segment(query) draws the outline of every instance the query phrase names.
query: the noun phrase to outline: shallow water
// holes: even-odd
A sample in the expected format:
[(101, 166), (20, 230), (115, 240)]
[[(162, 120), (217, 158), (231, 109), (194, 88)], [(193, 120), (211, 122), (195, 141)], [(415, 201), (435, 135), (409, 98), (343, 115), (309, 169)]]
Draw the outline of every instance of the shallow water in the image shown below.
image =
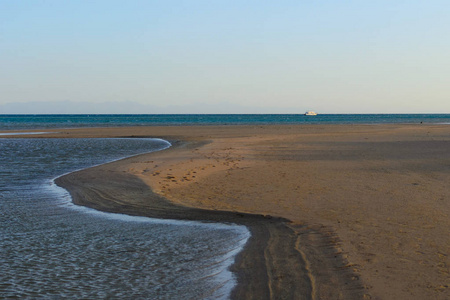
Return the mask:
[(227, 269), (234, 259), (234, 255), (243, 247), (250, 233), (244, 226), (205, 223), (161, 220), (104, 213), (71, 204), (68, 192), (52, 184), (52, 179), (67, 172), (139, 153), (155, 150), (167, 147), (167, 142), (161, 140), (141, 139), (0, 139), (0, 212), (0, 263), (2, 267), (0, 274), (0, 298), (14, 297), (25, 298), (45, 297), (96, 298), (115, 297), (161, 299), (174, 299), (182, 295), (183, 299), (226, 299), (235, 283), (235, 279)]

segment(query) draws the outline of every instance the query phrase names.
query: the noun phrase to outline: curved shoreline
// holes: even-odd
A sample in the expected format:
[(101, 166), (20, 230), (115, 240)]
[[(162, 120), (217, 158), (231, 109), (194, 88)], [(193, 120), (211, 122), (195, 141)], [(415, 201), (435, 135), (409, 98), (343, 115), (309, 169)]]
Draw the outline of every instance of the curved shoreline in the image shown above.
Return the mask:
[[(332, 249), (333, 241), (324, 236), (320, 230), (301, 226), (292, 225), (290, 220), (277, 217), (235, 212), (207, 210), (187, 207), (175, 204), (156, 194), (138, 177), (114, 170), (116, 165), (128, 164), (143, 157), (157, 156), (159, 151), (126, 158), (63, 175), (53, 180), (57, 185), (67, 190), (76, 204), (107, 212), (166, 219), (231, 223), (246, 226), (252, 234), (242, 251), (236, 255), (235, 262), (229, 269), (237, 276), (237, 284), (231, 295), (231, 299), (317, 299), (317, 295), (332, 297), (336, 296), (336, 289), (340, 290), (340, 299), (360, 299), (362, 288), (359, 282), (352, 281), (354, 274), (347, 268), (344, 260)], [(330, 270), (342, 268), (340, 273), (328, 274), (326, 280), (312, 275), (313, 270), (318, 271), (324, 268)], [(199, 147), (199, 143), (176, 142), (174, 147), (164, 149), (174, 151), (181, 147)], [(301, 245), (302, 241), (311, 240), (311, 236), (318, 240), (316, 245)], [(305, 250), (311, 258), (320, 258), (314, 262), (306, 260)], [(320, 261), (324, 258), (329, 258), (328, 262)]]
[[(221, 222), (198, 218), (187, 219), (183, 217), (177, 216), (173, 218), (160, 217), (156, 217), (151, 214), (146, 214), (142, 212), (136, 211), (136, 213), (124, 213), (123, 209), (119, 207), (115, 207), (110, 209), (104, 209), (96, 207), (87, 203), (81, 204), (76, 201), (81, 198), (74, 198), (70, 192), (70, 186), (77, 183), (69, 179), (67, 182), (66, 177), (79, 178), (76, 173), (89, 173), (90, 169), (132, 158), (148, 154), (166, 150), (172, 146), (170, 142), (162, 139), (152, 139), (155, 140), (160, 140), (167, 142), (168, 146), (155, 151), (136, 154), (116, 159), (103, 163), (65, 173), (54, 178), (50, 181), (54, 188), (60, 189), (64, 190), (65, 195), (69, 194), (66, 204), (70, 202), (72, 209), (82, 210), (85, 213), (89, 213), (98, 215), (109, 218), (123, 220), (132, 221), (136, 221), (136, 218), (141, 218), (136, 222), (155, 222), (160, 224), (189, 225), (196, 224), (194, 226), (214, 224), (214, 228), (219, 225), (221, 229), (233, 225), (233, 230), (239, 231), (239, 233), (242, 237), (233, 249), (226, 254), (222, 259), (225, 264), (219, 268), (221, 276), (224, 270), (226, 274), (226, 285), (230, 280), (233, 284), (233, 289), (236, 284), (235, 274), (230, 270), (235, 258), (244, 248), (251, 235), (249, 229), (243, 225), (231, 224), (228, 222)], [(232, 289), (228, 289), (229, 293), (231, 294)], [(99, 199), (100, 203), (102, 200), (109, 201), (104, 199)], [(121, 189), (124, 187), (117, 187)], [(217, 274), (211, 274), (214, 276)]]

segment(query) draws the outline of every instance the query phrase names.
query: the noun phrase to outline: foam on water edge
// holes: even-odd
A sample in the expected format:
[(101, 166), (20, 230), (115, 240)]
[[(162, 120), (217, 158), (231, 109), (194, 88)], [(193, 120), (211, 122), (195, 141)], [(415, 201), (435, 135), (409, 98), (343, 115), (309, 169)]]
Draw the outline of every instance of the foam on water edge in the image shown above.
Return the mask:
[(0, 136), (6, 136), (23, 135), (34, 135), (45, 134), (49, 134), (53, 132), (12, 132), (14, 133), (9, 132), (7, 133), (0, 133)]

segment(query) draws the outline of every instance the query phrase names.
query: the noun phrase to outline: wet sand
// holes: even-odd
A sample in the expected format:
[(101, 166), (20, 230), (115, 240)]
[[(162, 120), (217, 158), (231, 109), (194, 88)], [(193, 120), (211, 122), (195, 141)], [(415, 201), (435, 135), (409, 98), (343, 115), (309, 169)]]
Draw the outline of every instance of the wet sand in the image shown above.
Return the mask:
[(232, 268), (237, 274), (239, 283), (232, 296), (236, 299), (449, 299), (450, 205), (450, 125), (353, 125), (185, 126), (72, 129), (58, 130), (55, 134), (32, 137), (160, 137), (171, 141), (174, 146), (161, 152), (146, 154), (77, 172), (60, 178), (57, 183), (69, 190), (76, 203), (103, 210), (156, 217), (231, 222), (247, 225), (252, 233), (252, 237)]

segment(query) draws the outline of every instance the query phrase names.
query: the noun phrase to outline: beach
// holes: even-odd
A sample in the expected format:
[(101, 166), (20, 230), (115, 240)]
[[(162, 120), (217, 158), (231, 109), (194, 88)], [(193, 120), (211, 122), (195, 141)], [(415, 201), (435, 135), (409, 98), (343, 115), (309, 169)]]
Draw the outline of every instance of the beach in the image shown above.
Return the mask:
[(166, 150), (133, 157), (73, 173), (59, 178), (56, 183), (69, 191), (75, 203), (106, 211), (163, 218), (228, 222), (246, 225), (253, 234), (232, 268), (239, 280), (231, 298), (242, 299), (449, 299), (450, 205), (450, 127), (446, 125), (413, 125), (385, 124), (380, 125), (271, 125), (123, 127), (46, 130), (47, 134), (29, 136), (34, 138), (45, 137), (145, 137), (162, 138), (171, 142), (173, 146)]

